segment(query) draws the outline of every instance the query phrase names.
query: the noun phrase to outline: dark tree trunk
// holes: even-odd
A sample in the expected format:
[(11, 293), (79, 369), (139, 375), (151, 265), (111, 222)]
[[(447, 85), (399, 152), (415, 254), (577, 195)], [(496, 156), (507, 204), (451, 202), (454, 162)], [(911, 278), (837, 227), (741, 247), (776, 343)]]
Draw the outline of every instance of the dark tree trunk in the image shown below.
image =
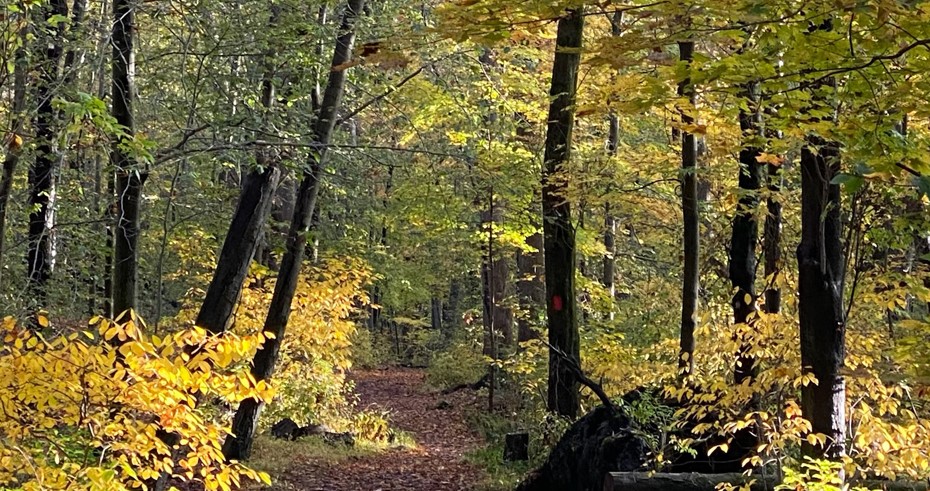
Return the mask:
[(124, 136), (114, 141), (112, 145), (110, 162), (116, 173), (116, 190), (117, 201), (113, 261), (112, 303), (113, 315), (118, 317), (127, 310), (136, 309), (138, 270), (138, 244), (142, 188), (147, 175), (127, 152), (122, 144), (134, 137), (134, 120), (132, 102), (134, 91), (134, 4), (129, 0), (114, 0), (113, 9), (112, 46), (112, 115), (125, 132)]
[[(228, 328), (232, 314), (241, 294), (243, 284), (261, 238), (265, 224), (270, 214), (273, 197), (281, 175), (276, 163), (266, 150), (260, 149), (255, 154), (257, 164), (244, 179), (238, 203), (217, 261), (217, 265), (196, 320), (196, 325), (216, 334), (222, 333)], [(273, 53), (266, 52), (264, 61), (262, 85), (262, 105), (267, 109), (274, 105), (275, 98)], [(281, 8), (273, 5), (269, 23), (270, 27), (276, 25)]]
[[(334, 50), (331, 66), (336, 69), (331, 70), (314, 126), (313, 143), (314, 149), (297, 193), (294, 214), (288, 234), (286, 249), (263, 330), (275, 336), (267, 340), (255, 355), (251, 372), (255, 380), (269, 380), (274, 370), (288, 320), (306, 245), (306, 233), (309, 227), (321, 183), (323, 159), (332, 136), (337, 112), (340, 106), (346, 82), (346, 70), (338, 67), (350, 61), (356, 34), (356, 21), (364, 6), (364, 0), (349, 0), (344, 12)], [(262, 403), (251, 398), (241, 403), (234, 417), (231, 434), (224, 443), (223, 452), (227, 460), (245, 460), (249, 457)]]
[(840, 372), (844, 364), (845, 352), (845, 318), (842, 289), (844, 272), (840, 210), (841, 204), (839, 186), (830, 182), (839, 171), (840, 159), (838, 143), (827, 142), (818, 137), (810, 137), (808, 146), (801, 150), (802, 193), (801, 241), (797, 251), (799, 271), (799, 311), (802, 371), (815, 376), (818, 382), (802, 387), (802, 413), (812, 423), (812, 432), (826, 435), (828, 439), (826, 446), (803, 445), (805, 455), (835, 459), (844, 454), (845, 432), (845, 382)]
[[(699, 219), (697, 199), (697, 147), (694, 133), (682, 130), (681, 137), (682, 175), (681, 179), (682, 207), (684, 230), (683, 242), (684, 258), (682, 285), (682, 301), (680, 339), (679, 369), (682, 375), (687, 375), (693, 372), (693, 357), (695, 349), (694, 331), (697, 317), (699, 286)], [(691, 114), (695, 100), (695, 92), (689, 76), (679, 84), (678, 91), (680, 96), (687, 96), (692, 106), (682, 110), (682, 123), (686, 125), (693, 124), (694, 120)], [(680, 51), (680, 58), (690, 66), (693, 57), (694, 43), (690, 41), (678, 42)]]
[(431, 307), (431, 328), (437, 331), (441, 331), (443, 323), (442, 316), (442, 301), (440, 297), (433, 296), (430, 303)]
[[(544, 160), (542, 194), (546, 296), (549, 349), (548, 410), (572, 418), (576, 417), (580, 406), (579, 387), (570, 363), (580, 363), (580, 341), (576, 322), (575, 273), (575, 233), (571, 221), (571, 207), (564, 195), (566, 185), (563, 173), (569, 161), (574, 121), (574, 107), (580, 54), (583, 38), (584, 14), (580, 8), (570, 10), (558, 22), (555, 56), (552, 75)], [(564, 359), (562, 355), (569, 357), (571, 362)]]
[[(6, 214), (16, 169), (22, 153), (23, 143), (22, 129), (23, 125), (23, 112), (25, 108), (26, 86), (26, 75), (27, 69), (25, 56), (27, 48), (21, 47), (15, 52), (14, 81), (10, 134), (0, 177), (0, 264), (3, 264), (3, 258), (5, 247)], [(25, 43), (25, 33), (21, 33), (21, 37)], [(0, 268), (0, 279), (2, 279), (3, 268)]]
[[(29, 169), (28, 181), (30, 190), (29, 203), (30, 207), (27, 260), (27, 277), (32, 291), (39, 304), (44, 303), (47, 283), (51, 276), (55, 258), (55, 247), (53, 234), (56, 191), (55, 180), (59, 159), (57, 145), (56, 111), (53, 106), (53, 100), (61, 75), (61, 62), (65, 32), (65, 23), (59, 22), (53, 32), (38, 31), (39, 43), (41, 53), (35, 92), (37, 107), (34, 123), (37, 145), (34, 165)], [(66, 0), (54, 0), (40, 7), (43, 25), (54, 17), (69, 15)]]
[(232, 314), (238, 301), (250, 264), (269, 213), (273, 194), (281, 174), (276, 166), (270, 165), (263, 167), (256, 167), (246, 177), (241, 190), (239, 201), (218, 259), (217, 265), (196, 320), (196, 325), (216, 334), (224, 332), (228, 327)]
[(781, 178), (780, 167), (772, 164), (767, 164), (767, 176), (769, 195), (766, 203), (767, 213), (764, 228), (764, 254), (765, 258), (764, 271), (766, 279), (769, 283), (766, 288), (764, 310), (768, 313), (779, 313), (781, 309), (781, 292), (776, 283), (777, 276), (780, 272), (781, 262), (781, 237), (782, 217), (781, 204), (777, 195), (781, 190), (780, 182)]
[[(758, 84), (751, 84), (745, 88), (748, 108), (740, 111), (739, 120), (743, 138), (743, 146), (739, 154), (739, 198), (734, 218), (733, 217), (728, 271), (735, 293), (732, 301), (735, 325), (747, 324), (755, 310), (756, 247), (758, 240), (758, 228), (757, 210), (759, 203), (759, 191), (761, 184), (761, 167), (757, 159), (762, 154), (758, 144), (761, 126), (761, 115), (757, 109), (758, 99)], [(751, 346), (743, 343), (738, 354), (734, 374), (736, 383), (740, 384), (754, 375), (754, 360), (749, 354)]]
[(443, 303), (442, 316), (443, 316), (442, 323), (443, 327), (448, 330), (454, 327), (460, 319), (459, 307), (462, 293), (461, 280), (454, 278), (450, 281), (449, 291), (447, 301)]
[(493, 189), (489, 189), (489, 194), (487, 218), (484, 222), (487, 228), (486, 254), (482, 263), (482, 289), (484, 333), (483, 354), (491, 359), (491, 363), (488, 368), (488, 412), (494, 411), (496, 381), (496, 362), (498, 358), (498, 334), (496, 328), (494, 270), (494, 230), (495, 206)]
[(536, 250), (532, 252), (517, 251), (517, 270), (518, 278), (517, 283), (518, 297), (521, 313), (517, 320), (517, 342), (524, 342), (538, 337), (537, 333), (533, 330), (534, 322), (538, 317), (539, 306), (545, 302), (545, 288), (543, 280), (543, 236), (539, 233), (535, 233), (526, 238), (526, 244)]

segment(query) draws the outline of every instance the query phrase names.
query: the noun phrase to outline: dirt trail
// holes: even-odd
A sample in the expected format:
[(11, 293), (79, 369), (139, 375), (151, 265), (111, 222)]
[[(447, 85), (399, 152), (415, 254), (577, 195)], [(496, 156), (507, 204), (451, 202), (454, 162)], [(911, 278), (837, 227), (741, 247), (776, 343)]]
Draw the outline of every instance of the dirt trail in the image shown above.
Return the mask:
[[(473, 401), (473, 394), (466, 390), (445, 397), (425, 389), (423, 369), (390, 368), (383, 370), (363, 371), (355, 372), (351, 377), (356, 383), (356, 392), (359, 397), (359, 408), (383, 409), (391, 412), (392, 426), (411, 434), (418, 446), (414, 449), (392, 449), (378, 454), (355, 457), (336, 462), (323, 462), (297, 457), (290, 469), (278, 478), (283, 489), (305, 491), (454, 491), (474, 489), (482, 479), (482, 472), (474, 466), (463, 462), (463, 454), (481, 444), (480, 438), (468, 428), (462, 410)], [(437, 409), (440, 400), (451, 402), (452, 408)]]

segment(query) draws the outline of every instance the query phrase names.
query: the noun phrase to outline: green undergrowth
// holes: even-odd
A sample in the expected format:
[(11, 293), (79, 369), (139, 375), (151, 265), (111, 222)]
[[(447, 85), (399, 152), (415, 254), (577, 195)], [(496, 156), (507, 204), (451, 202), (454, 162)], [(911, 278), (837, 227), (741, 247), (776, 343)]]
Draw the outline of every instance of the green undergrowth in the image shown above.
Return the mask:
[(274, 482), (285, 471), (290, 468), (299, 466), (299, 461), (306, 460), (328, 463), (334, 463), (348, 459), (369, 456), (393, 448), (416, 448), (417, 444), (411, 435), (403, 431), (392, 429), (390, 438), (379, 440), (371, 440), (357, 437), (354, 445), (327, 442), (320, 436), (303, 437), (296, 440), (286, 440), (275, 438), (268, 434), (258, 435), (255, 440), (249, 465), (272, 476)]
[(487, 363), (479, 348), (465, 341), (455, 340), (447, 349), (433, 355), (427, 370), (427, 382), (430, 387), (441, 390), (464, 384), (473, 384), (483, 377), (487, 372)]
[[(538, 467), (544, 462), (552, 446), (565, 429), (568, 423), (542, 415), (536, 417), (528, 410), (513, 412), (507, 415), (499, 413), (490, 414), (486, 412), (475, 410), (467, 415), (470, 426), (477, 429), (485, 439), (486, 445), (466, 454), (467, 461), (482, 468), (487, 476), (484, 482), (478, 484), (477, 490), (486, 491), (501, 491), (514, 489), (529, 471)], [(529, 460), (525, 462), (508, 462), (503, 459), (505, 435), (516, 432), (528, 432), (530, 437), (529, 448)]]

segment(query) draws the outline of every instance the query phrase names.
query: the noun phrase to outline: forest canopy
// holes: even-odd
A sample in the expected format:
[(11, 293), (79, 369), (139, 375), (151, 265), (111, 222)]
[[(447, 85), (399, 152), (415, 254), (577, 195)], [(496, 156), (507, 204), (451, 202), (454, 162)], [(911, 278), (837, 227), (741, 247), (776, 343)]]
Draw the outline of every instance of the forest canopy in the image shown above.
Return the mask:
[[(283, 419), (329, 442), (352, 440), (375, 454), (416, 446), (417, 433), (360, 394), (376, 367), (422, 378), (437, 398), (469, 390), (475, 397), (458, 405), (476, 439), (469, 462), (485, 479), (466, 489), (600, 489), (619, 472), (743, 472), (787, 489), (842, 489), (926, 482), (930, 473), (930, 2), (915, 0), (745, 0), (553, 2), (349, 0), (6, 0), (0, 3), (0, 117), (3, 149), (0, 212), (0, 489), (164, 489), (192, 485), (227, 490), (288, 479), (254, 453)], [(622, 432), (640, 452), (575, 461), (562, 448), (610, 448)], [(507, 463), (499, 456), (513, 433), (527, 433), (529, 463)], [(587, 431), (585, 425), (613, 428), (611, 436)]]

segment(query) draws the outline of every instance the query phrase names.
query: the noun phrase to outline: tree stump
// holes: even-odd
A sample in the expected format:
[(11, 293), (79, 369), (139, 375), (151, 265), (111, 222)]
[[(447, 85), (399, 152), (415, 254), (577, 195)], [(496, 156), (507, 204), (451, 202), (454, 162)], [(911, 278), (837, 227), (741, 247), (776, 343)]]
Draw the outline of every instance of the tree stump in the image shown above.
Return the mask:
[(528, 454), (529, 436), (528, 432), (520, 432), (518, 433), (510, 433), (505, 436), (505, 443), (503, 456), (504, 460), (509, 462), (518, 461), (527, 461), (529, 458)]

